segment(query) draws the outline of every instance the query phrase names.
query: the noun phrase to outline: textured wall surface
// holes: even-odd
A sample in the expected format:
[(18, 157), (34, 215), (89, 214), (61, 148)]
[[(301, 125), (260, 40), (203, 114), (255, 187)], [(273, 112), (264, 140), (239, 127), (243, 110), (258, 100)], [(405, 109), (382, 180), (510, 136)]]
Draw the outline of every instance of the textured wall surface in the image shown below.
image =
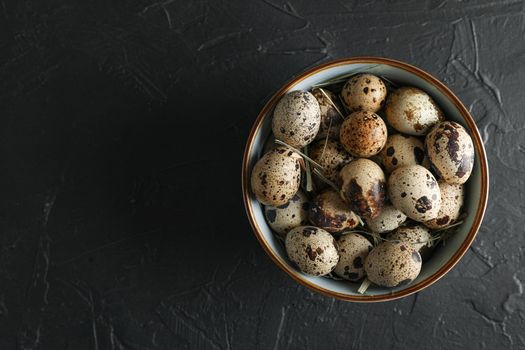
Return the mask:
[[(193, 1), (171, 0), (90, 1), (60, 0), (24, 1), (0, 1), (0, 349), (310, 349), (342, 347), (360, 349), (525, 349), (525, 104), (523, 84), (525, 80), (525, 1), (492, 1), (298, 1)], [(485, 220), (474, 245), (455, 269), (429, 289), (401, 300), (371, 305), (346, 303), (317, 295), (291, 281), (263, 252), (248, 225), (241, 199), (240, 178), (242, 151), (252, 122), (270, 94), (285, 81), (306, 68), (331, 59), (359, 55), (377, 55), (403, 60), (425, 69), (449, 85), (471, 111), (478, 124), (488, 152), (491, 174), (491, 194)]]

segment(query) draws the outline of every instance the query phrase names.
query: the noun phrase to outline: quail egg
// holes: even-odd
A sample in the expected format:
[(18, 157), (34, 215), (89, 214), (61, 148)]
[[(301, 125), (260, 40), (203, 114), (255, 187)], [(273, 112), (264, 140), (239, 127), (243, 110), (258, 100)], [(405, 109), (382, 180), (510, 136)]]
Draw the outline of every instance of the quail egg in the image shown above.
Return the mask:
[(372, 112), (364, 111), (359, 111), (353, 113), (345, 119), (341, 127), (340, 134), (340, 141), (347, 151), (354, 156), (359, 157), (369, 157), (379, 153), (384, 146), (387, 140), (387, 129), (386, 125), (380, 116)]
[(265, 216), (268, 223), (273, 230), (282, 236), (283, 236), (290, 230), (295, 227), (308, 224), (308, 214), (309, 204), (308, 199), (304, 193), (299, 190), (288, 202), (280, 206), (273, 206), (269, 205), (265, 207)]
[(412, 135), (425, 135), (433, 125), (444, 119), (443, 113), (429, 95), (422, 90), (412, 87), (402, 87), (389, 94), (386, 104), (385, 113), (388, 121), (393, 128), (400, 132)]
[(299, 162), (302, 158), (299, 154), (285, 147), (277, 147), (264, 155), (255, 165), (252, 170), (251, 179), (251, 187), (258, 201), (265, 205), (279, 206), (288, 202), (297, 192), (300, 186), (301, 172)]
[(341, 194), (343, 198), (348, 204), (350, 209), (360, 216), (367, 218), (374, 218), (379, 215), (385, 202), (386, 192), (385, 176), (381, 168), (371, 160), (361, 158), (352, 161), (345, 166), (340, 172)]
[(336, 191), (329, 189), (318, 194), (311, 203), (309, 213), (310, 222), (314, 225), (332, 233), (336, 233), (356, 227), (359, 222), (359, 220), (355, 213), (352, 212)]
[(272, 129), (275, 137), (293, 147), (297, 148), (301, 148), (313, 141), (318, 132), (321, 121), (319, 104), (316, 99), (310, 92), (302, 91), (293, 91), (283, 96), (276, 106), (274, 111), (272, 123)]
[(437, 173), (438, 177), (451, 184), (462, 184), (467, 181), (472, 171), (474, 160), (474, 150), (472, 140), (468, 133), (460, 124), (450, 121), (445, 121), (435, 126), (427, 136), (425, 141), (427, 153), (433, 170)]
[(395, 169), (391, 174), (388, 180), (388, 191), (389, 197), (393, 205), (411, 219), (421, 222), (436, 218), (439, 212), (441, 201), (441, 196), (438, 184), (431, 172), (425, 168), (419, 165), (413, 165)]
[(288, 232), (285, 241), (285, 248), (290, 259), (303, 273), (314, 276), (321, 276), (330, 273), (335, 267), (339, 259), (336, 242), (330, 233), (322, 229), (311, 226), (299, 226)]
[(439, 181), (438, 183), (441, 195), (441, 205), (437, 218), (424, 222), (424, 225), (432, 229), (438, 229), (446, 227), (454, 223), (459, 218), (461, 209), (464, 201), (464, 190), (463, 185), (455, 184), (448, 184), (443, 181)]
[(376, 112), (382, 108), (385, 102), (387, 93), (387, 89), (383, 81), (377, 76), (369, 74), (359, 74), (352, 77), (347, 81), (342, 90), (341, 95), (345, 104), (350, 112), (357, 111), (365, 111)]
[(342, 113), (343, 109), (336, 95), (328, 90), (317, 88), (312, 91), (312, 93), (319, 103), (320, 109), (321, 122), (318, 134), (317, 133), (316, 139), (326, 138), (328, 136), (333, 139), (339, 139), (339, 132), (343, 119)]
[(383, 233), (392, 231), (399, 227), (403, 223), (405, 222), (407, 218), (406, 215), (392, 205), (387, 203), (382, 209), (380, 214), (376, 218), (372, 219), (366, 219), (366, 222), (371, 231), (377, 233)]
[(420, 272), (422, 264), (422, 259), (417, 249), (409, 243), (403, 242), (391, 242), (385, 241), (376, 246), (368, 255), (365, 260), (365, 271), (369, 280), (379, 286), (386, 287), (394, 287), (408, 284), (416, 278)]
[(371, 243), (364, 237), (355, 233), (350, 233), (342, 236), (337, 242), (340, 259), (334, 270), (335, 274), (349, 281), (357, 281), (361, 279), (365, 276), (364, 263), (366, 257), (373, 247)]
[(313, 144), (310, 150), (309, 155), (313, 160), (323, 167), (323, 175), (332, 182), (336, 183), (338, 179), (338, 175), (343, 166), (350, 162), (353, 159), (338, 141), (330, 140), (320, 140)]
[(427, 228), (421, 225), (417, 225), (413, 226), (408, 226), (400, 227), (396, 230), (387, 235), (387, 239), (392, 240), (397, 240), (403, 242), (407, 242), (411, 244), (418, 252), (421, 252), (421, 249), (427, 246), (430, 240), (431, 242), (432, 236)]
[(423, 142), (417, 138), (412, 136), (407, 136), (400, 134), (389, 135), (385, 145), (380, 154), (383, 166), (388, 174), (398, 167), (413, 165), (422, 165), (428, 169), (429, 164), (425, 154)]

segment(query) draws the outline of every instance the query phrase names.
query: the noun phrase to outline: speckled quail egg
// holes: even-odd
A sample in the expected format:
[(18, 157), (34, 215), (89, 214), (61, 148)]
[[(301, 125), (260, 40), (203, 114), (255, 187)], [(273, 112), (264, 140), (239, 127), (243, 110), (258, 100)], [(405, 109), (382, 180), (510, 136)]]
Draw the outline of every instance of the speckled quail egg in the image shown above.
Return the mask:
[(385, 202), (386, 192), (385, 176), (381, 168), (371, 160), (361, 158), (352, 161), (345, 166), (340, 172), (341, 194), (343, 198), (348, 204), (350, 209), (363, 218), (374, 218), (379, 215)]
[(430, 96), (422, 90), (412, 87), (402, 87), (389, 94), (386, 104), (385, 113), (388, 121), (392, 127), (400, 132), (412, 135), (425, 135), (433, 125), (444, 119), (442, 112)]
[(391, 242), (385, 241), (376, 246), (368, 255), (365, 260), (365, 271), (369, 280), (379, 286), (386, 287), (394, 287), (408, 284), (416, 278), (420, 272), (422, 264), (422, 259), (417, 249), (409, 243), (403, 242)]
[(358, 157), (369, 157), (379, 153), (384, 146), (387, 140), (387, 128), (382, 118), (373, 112), (363, 111), (359, 111), (353, 113), (345, 119), (341, 127), (340, 134), (340, 142), (351, 155)]
[(427, 228), (421, 225), (417, 225), (413, 226), (408, 226), (400, 227), (395, 231), (390, 233), (386, 238), (389, 240), (397, 240), (403, 242), (407, 242), (411, 244), (417, 251), (421, 253), (421, 249), (427, 246), (429, 241), (432, 239), (432, 236)]
[(299, 161), (302, 156), (286, 147), (277, 147), (264, 155), (255, 165), (252, 170), (251, 179), (251, 188), (259, 202), (265, 205), (279, 206), (288, 202), (297, 192), (300, 186), (301, 172)]
[(293, 147), (301, 148), (313, 141), (318, 132), (321, 121), (319, 104), (316, 99), (310, 92), (302, 91), (293, 91), (283, 96), (276, 106), (274, 111), (272, 123), (272, 129), (275, 137)]
[(340, 259), (335, 268), (334, 273), (343, 278), (354, 282), (360, 280), (365, 276), (364, 263), (366, 257), (373, 247), (371, 243), (364, 237), (355, 233), (350, 233), (342, 236), (337, 242)]
[(464, 199), (464, 190), (463, 185), (457, 184), (448, 184), (442, 180), (438, 182), (441, 195), (441, 205), (437, 218), (424, 222), (424, 225), (432, 229), (438, 229), (443, 228), (452, 224), (459, 218)]
[(328, 90), (317, 88), (312, 91), (312, 93), (319, 103), (320, 109), (321, 122), (319, 130), (317, 134), (316, 139), (326, 138), (327, 134), (330, 138), (339, 139), (339, 132), (343, 119), (342, 113), (344, 111), (336, 95)]
[(359, 74), (352, 77), (347, 81), (342, 90), (341, 95), (345, 104), (350, 112), (357, 111), (365, 111), (376, 112), (384, 106), (387, 93), (387, 89), (383, 81), (377, 76), (369, 74)]
[(417, 138), (412, 136), (407, 136), (400, 134), (389, 135), (385, 145), (380, 154), (383, 165), (387, 173), (392, 172), (395, 168), (404, 166), (415, 165), (422, 165), (427, 168), (429, 167), (429, 163), (425, 154), (423, 142)]
[(472, 140), (468, 133), (460, 124), (450, 121), (445, 121), (435, 126), (426, 137), (425, 142), (427, 153), (431, 163), (432, 168), (438, 176), (448, 183), (453, 184), (462, 184), (466, 182), (471, 174), (474, 162), (474, 150)]
[(350, 162), (353, 158), (343, 147), (338, 141), (330, 140), (320, 140), (313, 144), (309, 152), (309, 157), (323, 167), (322, 173), (326, 178), (335, 183), (338, 179), (338, 175), (343, 166)]
[(265, 216), (269, 225), (274, 231), (283, 236), (290, 230), (295, 227), (308, 224), (308, 214), (309, 204), (308, 199), (304, 193), (299, 190), (288, 202), (280, 206), (273, 206), (269, 205), (265, 207)]
[(288, 232), (285, 241), (285, 247), (290, 260), (304, 273), (309, 275), (318, 276), (325, 275), (331, 272), (335, 267), (339, 259), (336, 242), (330, 233), (322, 229), (311, 226), (299, 226)]
[(403, 223), (405, 222), (407, 218), (406, 215), (392, 205), (387, 203), (382, 209), (380, 214), (376, 218), (372, 219), (366, 219), (366, 223), (372, 232), (379, 233), (383, 233), (392, 231), (399, 227)]
[(359, 220), (355, 213), (350, 210), (347, 205), (336, 191), (330, 189), (322, 192), (315, 197), (310, 206), (309, 213), (310, 222), (314, 225), (332, 233), (336, 233), (356, 227), (359, 222)]
[(437, 217), (441, 204), (441, 196), (438, 184), (431, 172), (422, 166), (418, 165), (413, 165), (395, 169), (391, 174), (388, 180), (388, 192), (390, 200), (395, 207), (413, 220), (421, 222), (433, 219)]

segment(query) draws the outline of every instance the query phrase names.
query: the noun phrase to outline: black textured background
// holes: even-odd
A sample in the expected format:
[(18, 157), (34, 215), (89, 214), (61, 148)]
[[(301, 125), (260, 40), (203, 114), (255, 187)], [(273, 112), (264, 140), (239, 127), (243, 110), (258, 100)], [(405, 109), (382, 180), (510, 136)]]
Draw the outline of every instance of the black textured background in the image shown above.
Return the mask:
[[(522, 85), (525, 78), (525, 3), (521, 1), (281, 1), (273, 0), (251, 1), (110, 1), (18, 0), (0, 2), (0, 349), (310, 349), (343, 347), (357, 349), (523, 349), (525, 345), (525, 204), (525, 102)], [(487, 148), (491, 174), (491, 194), (485, 221), (473, 246), (455, 269), (428, 290), (398, 301), (368, 305), (347, 303), (320, 296), (294, 283), (267, 258), (252, 233), (242, 206), (240, 179), (242, 150), (252, 122), (269, 95), (288, 79), (308, 67), (337, 57), (375, 55), (403, 60), (427, 70), (450, 86), (469, 108), (477, 122)]]

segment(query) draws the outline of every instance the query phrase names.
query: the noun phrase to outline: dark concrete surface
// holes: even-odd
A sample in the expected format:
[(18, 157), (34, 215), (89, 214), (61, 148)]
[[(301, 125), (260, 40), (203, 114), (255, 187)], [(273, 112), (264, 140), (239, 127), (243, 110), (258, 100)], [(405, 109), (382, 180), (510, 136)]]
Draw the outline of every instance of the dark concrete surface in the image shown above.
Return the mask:
[[(525, 1), (288, 1), (105, 1), (0, 1), (0, 349), (391, 349), (525, 349), (525, 127), (523, 82), (525, 78)], [(449, 85), (471, 111), (478, 124), (488, 152), (491, 174), (491, 194), (485, 221), (473, 246), (456, 268), (436, 284), (421, 293), (393, 302), (369, 305), (347, 303), (317, 295), (291, 281), (263, 252), (248, 225), (241, 199), (240, 180), (242, 150), (252, 122), (269, 95), (285, 81), (306, 68), (331, 59), (358, 55), (377, 55), (403, 60), (425, 69)]]

